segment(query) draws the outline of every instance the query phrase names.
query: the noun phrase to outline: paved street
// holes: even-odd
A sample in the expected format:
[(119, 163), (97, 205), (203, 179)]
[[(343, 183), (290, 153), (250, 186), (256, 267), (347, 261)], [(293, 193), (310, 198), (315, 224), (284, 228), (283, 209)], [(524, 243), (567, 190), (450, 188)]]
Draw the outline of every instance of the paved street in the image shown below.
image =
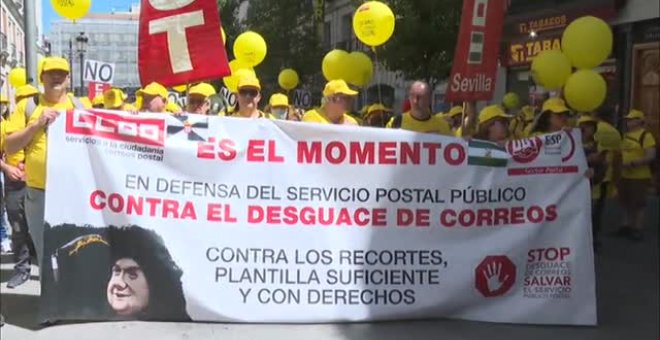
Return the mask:
[[(365, 324), (313, 325), (259, 325), (180, 323), (156, 323), (134, 322), (63, 324), (46, 328), (39, 327), (35, 321), (39, 288), (35, 277), (28, 283), (14, 290), (7, 289), (6, 284), (12, 269), (7, 257), (3, 257), (1, 272), (1, 305), (7, 324), (0, 329), (1, 340), (64, 339), (93, 339), (97, 340), (112, 339), (232, 339), (311, 339), (318, 340), (335, 339), (358, 340), (415, 339), (510, 339), (615, 340), (624, 339), (635, 340), (658, 339), (659, 298), (658, 289), (658, 200), (653, 200), (652, 205), (656, 209), (648, 215), (647, 234), (643, 243), (636, 244), (629, 241), (608, 237), (603, 238), (603, 250), (597, 257), (599, 327), (559, 327), (504, 325), (484, 323), (443, 320)], [(606, 209), (606, 233), (611, 231), (619, 224), (619, 214), (616, 205)]]

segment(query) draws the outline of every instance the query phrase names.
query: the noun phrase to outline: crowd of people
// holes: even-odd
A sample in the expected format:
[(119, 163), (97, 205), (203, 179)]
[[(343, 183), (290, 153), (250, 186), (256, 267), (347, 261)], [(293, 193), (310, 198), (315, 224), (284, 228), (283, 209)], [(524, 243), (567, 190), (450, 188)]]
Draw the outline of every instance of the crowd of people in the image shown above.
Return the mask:
[[(624, 210), (623, 225), (615, 234), (634, 240), (642, 240), (643, 213), (652, 176), (651, 168), (656, 158), (655, 138), (645, 127), (644, 112), (632, 110), (624, 116), (625, 127), (622, 133), (603, 117), (612, 116), (606, 112), (576, 114), (559, 98), (549, 98), (539, 107), (525, 106), (521, 107), (487, 106), (478, 113), (473, 102), (452, 107), (447, 113), (434, 113), (431, 109), (431, 87), (423, 81), (414, 81), (410, 87), (405, 107), (398, 113), (379, 102), (364, 108), (360, 113), (352, 113), (357, 91), (348, 86), (344, 80), (332, 80), (325, 85), (320, 105), (306, 112), (290, 104), (287, 95), (278, 93), (271, 96), (264, 109), (260, 109), (262, 88), (259, 79), (251, 76), (239, 80), (236, 107), (226, 107), (218, 114), (222, 116), (253, 119), (280, 119), (309, 123), (362, 126), (409, 130), (421, 133), (429, 133), (490, 141), (495, 146), (504, 146), (507, 141), (576, 128), (581, 129), (584, 147), (590, 169), (588, 174), (593, 188), (593, 219), (595, 248), (599, 246), (600, 217), (606, 199), (618, 196)], [(0, 205), (8, 218), (9, 226), (2, 225), (0, 229), (10, 228), (12, 249), (15, 259), (15, 271), (7, 285), (8, 289), (17, 287), (29, 279), (33, 253), (41, 264), (43, 260), (44, 238), (44, 202), (45, 198), (47, 142), (46, 134), (48, 126), (61, 115), (61, 110), (97, 108), (126, 111), (134, 113), (145, 112), (180, 114), (210, 114), (212, 105), (211, 98), (216, 95), (216, 89), (208, 83), (199, 83), (188, 88), (186, 105), (183, 109), (168, 99), (168, 89), (157, 83), (151, 83), (137, 91), (135, 103), (128, 103), (126, 94), (119, 88), (112, 88), (90, 101), (69, 94), (70, 67), (66, 59), (51, 56), (44, 61), (40, 79), (43, 85), (43, 92), (28, 84), (16, 90), (15, 105), (10, 108), (8, 98), (2, 97), (2, 116), (0, 136), (0, 165), (4, 179)]]

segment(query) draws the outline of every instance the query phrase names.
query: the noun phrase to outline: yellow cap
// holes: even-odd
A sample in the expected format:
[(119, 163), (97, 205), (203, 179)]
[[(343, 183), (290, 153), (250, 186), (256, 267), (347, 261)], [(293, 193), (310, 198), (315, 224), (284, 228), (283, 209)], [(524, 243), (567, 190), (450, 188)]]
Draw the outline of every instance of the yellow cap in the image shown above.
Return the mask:
[(289, 101), (287, 96), (283, 94), (279, 93), (276, 93), (271, 96), (269, 101), (269, 105), (272, 107), (276, 107), (287, 106), (289, 105)]
[(181, 107), (177, 104), (174, 102), (169, 102), (166, 104), (165, 111), (172, 113), (180, 113), (183, 111)]
[(9, 102), (8, 97), (6, 95), (2, 94), (0, 96), (0, 103), (4, 103), (5, 104)]
[(100, 105), (104, 105), (104, 95), (102, 94), (97, 94), (92, 100), (92, 105), (95, 106)]
[(211, 85), (207, 83), (200, 83), (196, 85), (191, 87), (188, 92), (189, 95), (199, 95), (204, 97), (207, 98), (216, 94), (216, 92), (215, 88)]
[(477, 125), (479, 126), (484, 123), (496, 118), (500, 118), (511, 119), (513, 116), (507, 114), (501, 106), (497, 105), (488, 106), (481, 110), (477, 120)]
[(168, 96), (168, 92), (166, 88), (160, 84), (156, 82), (152, 82), (145, 87), (137, 91), (141, 95), (161, 96), (164, 100), (167, 100)]
[(453, 117), (459, 114), (462, 114), (463, 112), (463, 107), (461, 106), (453, 106), (445, 116), (446, 117)]
[(644, 113), (641, 111), (634, 109), (633, 109), (623, 118), (628, 119), (644, 119), (645, 117)]
[(333, 80), (328, 82), (325, 87), (323, 91), (323, 96), (326, 97), (331, 96), (337, 94), (342, 94), (350, 96), (354, 96), (358, 94), (358, 92), (351, 89), (344, 80), (339, 79), (337, 80)]
[(556, 97), (555, 97), (547, 99), (543, 104), (542, 108), (542, 112), (549, 111), (553, 113), (566, 113), (570, 112), (563, 99)]
[(59, 70), (63, 71), (70, 72), (70, 67), (68, 62), (66, 59), (59, 57), (48, 57), (44, 59), (42, 69), (42, 73), (55, 70)]
[(39, 90), (33, 86), (28, 84), (18, 87), (15, 96), (18, 100), (18, 98), (23, 98), (39, 94)]
[(393, 111), (382, 104), (378, 103), (377, 103), (370, 106), (369, 107), (367, 111), (367, 114), (370, 114), (376, 111), (392, 112), (390, 111)]
[(248, 87), (257, 88), (260, 92), (261, 88), (261, 87), (259, 79), (251, 75), (240, 78), (237, 88), (240, 89), (244, 87)]
[(597, 124), (598, 122), (598, 120), (597, 120), (590, 115), (588, 114), (584, 114), (580, 116), (577, 121), (577, 125), (588, 123), (593, 123)]
[(525, 121), (533, 121), (535, 116), (534, 108), (532, 106), (526, 105), (521, 108), (521, 111)]
[(102, 103), (106, 109), (112, 109), (121, 107), (124, 101), (124, 95), (122, 90), (115, 88), (111, 88), (103, 92)]

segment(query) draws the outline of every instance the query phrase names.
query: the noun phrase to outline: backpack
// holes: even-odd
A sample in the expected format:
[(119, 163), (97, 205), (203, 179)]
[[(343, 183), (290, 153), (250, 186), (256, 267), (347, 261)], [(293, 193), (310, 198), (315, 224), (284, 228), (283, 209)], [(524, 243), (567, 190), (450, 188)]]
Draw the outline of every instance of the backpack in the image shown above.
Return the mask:
[[(25, 117), (26, 125), (30, 119), (36, 109), (39, 105), (39, 96), (35, 96), (30, 99), (27, 99), (27, 102), (25, 112)], [(69, 100), (74, 104), (74, 108), (79, 109), (86, 109), (78, 97), (68, 95)]]

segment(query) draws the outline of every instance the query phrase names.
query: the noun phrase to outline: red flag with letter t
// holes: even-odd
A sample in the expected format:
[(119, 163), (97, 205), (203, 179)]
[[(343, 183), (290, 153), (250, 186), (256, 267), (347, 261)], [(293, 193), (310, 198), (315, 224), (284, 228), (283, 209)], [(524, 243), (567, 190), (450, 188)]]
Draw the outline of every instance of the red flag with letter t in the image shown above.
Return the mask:
[(500, 39), (502, 34), (504, 17), (506, 8), (506, 0), (464, 0), (459, 34), (450, 78), (445, 99), (452, 102), (487, 100), (491, 100), (495, 89)]
[(220, 78), (230, 74), (227, 57), (221, 34), (221, 27), (216, 0), (142, 0), (139, 27), (139, 38), (138, 59), (140, 79), (143, 86), (154, 81), (166, 86), (175, 86), (200, 81)]

